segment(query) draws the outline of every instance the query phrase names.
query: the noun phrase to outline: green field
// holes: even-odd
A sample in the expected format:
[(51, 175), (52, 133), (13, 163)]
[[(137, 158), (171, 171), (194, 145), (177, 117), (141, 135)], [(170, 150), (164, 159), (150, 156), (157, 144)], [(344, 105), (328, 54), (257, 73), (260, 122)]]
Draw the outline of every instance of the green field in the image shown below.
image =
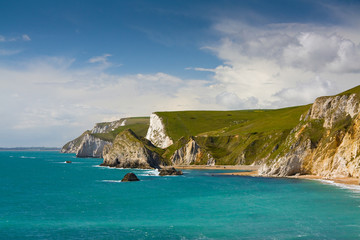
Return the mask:
[(251, 110), (229, 111), (190, 111), (168, 112), (157, 112), (156, 114), (162, 118), (165, 125), (167, 134), (175, 141), (185, 136), (226, 136), (242, 134), (246, 134), (254, 132), (266, 132), (276, 130), (281, 130), (290, 129), (296, 126), (299, 122), (300, 116), (309, 109), (310, 105), (302, 106), (286, 108), (274, 110)]
[[(184, 145), (192, 136), (198, 144), (216, 159), (217, 164), (233, 165), (236, 164), (250, 164), (259, 159), (264, 158), (270, 155), (275, 155), (279, 153), (278, 149), (282, 145), (292, 129), (300, 122), (300, 116), (308, 111), (311, 105), (300, 106), (273, 110), (251, 110), (229, 111), (190, 111), (168, 112), (157, 112), (156, 114), (162, 118), (168, 135), (174, 140), (174, 144), (168, 148), (163, 157), (166, 159), (170, 158), (174, 151)], [(205, 158), (200, 164), (207, 163)]]

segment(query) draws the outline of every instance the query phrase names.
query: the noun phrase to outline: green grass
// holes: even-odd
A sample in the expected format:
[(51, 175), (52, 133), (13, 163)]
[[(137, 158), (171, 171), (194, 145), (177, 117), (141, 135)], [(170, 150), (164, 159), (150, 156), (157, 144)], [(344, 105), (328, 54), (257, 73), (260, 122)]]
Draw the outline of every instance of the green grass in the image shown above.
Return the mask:
[(200, 135), (217, 136), (225, 136), (243, 134), (254, 132), (262, 132), (266, 131), (290, 129), (294, 127), (299, 123), (299, 119), (302, 114), (309, 109), (310, 105), (296, 107), (286, 108), (275, 110), (252, 110), (230, 111), (194, 111), (172, 112), (160, 112), (155, 113), (162, 118), (168, 135), (175, 141), (183, 137)]
[(131, 129), (137, 136), (141, 137), (145, 137), (149, 126), (149, 117), (134, 117), (132, 118), (127, 118), (126, 121), (126, 125), (124, 126), (119, 127), (110, 132), (106, 133), (99, 133), (91, 134), (94, 136), (106, 141), (112, 142), (119, 133), (127, 129)]
[(360, 94), (360, 85), (358, 86), (357, 86), (353, 88), (338, 94), (335, 96), (350, 95), (355, 93), (356, 94)]
[(302, 114), (308, 111), (311, 105), (286, 108), (274, 110), (252, 110), (230, 111), (193, 111), (171, 112), (159, 112), (157, 113), (163, 120), (168, 135), (174, 140), (174, 144), (167, 149), (163, 155), (164, 159), (169, 159), (175, 151), (186, 144), (190, 137), (194, 136), (197, 143), (215, 158), (218, 165), (250, 164), (257, 160), (276, 154), (277, 150), (284, 142), (291, 129), (297, 125)]

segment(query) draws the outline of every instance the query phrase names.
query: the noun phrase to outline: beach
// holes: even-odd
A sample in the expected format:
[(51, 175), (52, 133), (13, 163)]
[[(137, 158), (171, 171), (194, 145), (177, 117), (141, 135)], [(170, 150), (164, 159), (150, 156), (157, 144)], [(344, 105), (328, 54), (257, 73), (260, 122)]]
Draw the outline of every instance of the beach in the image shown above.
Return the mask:
[[(220, 170), (238, 170), (243, 172), (237, 172), (219, 173), (219, 174), (223, 175), (242, 176), (263, 177), (265, 176), (262, 176), (258, 175), (258, 170), (259, 166), (241, 165), (236, 165), (232, 166), (226, 165), (217, 165), (213, 166), (201, 165), (188, 165), (190, 166), (178, 165), (180, 166), (175, 166), (175, 168), (184, 169), (201, 169), (206, 170), (204, 169), (213, 170), (217, 169)], [(312, 180), (331, 181), (335, 183), (349, 185), (354, 185), (359, 186), (359, 179), (354, 177), (344, 177), (330, 178), (326, 178), (321, 176), (313, 175), (297, 175), (293, 176), (288, 176), (284, 178), (305, 179)]]

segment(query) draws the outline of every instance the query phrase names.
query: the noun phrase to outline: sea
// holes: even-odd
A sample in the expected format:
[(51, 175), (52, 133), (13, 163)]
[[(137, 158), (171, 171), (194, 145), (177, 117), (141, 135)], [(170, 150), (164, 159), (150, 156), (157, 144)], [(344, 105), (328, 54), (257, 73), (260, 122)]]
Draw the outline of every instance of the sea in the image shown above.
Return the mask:
[[(99, 167), (103, 159), (75, 158), (75, 154), (63, 154), (53, 151), (0, 151), (0, 239), (182, 239), (360, 239), (360, 189), (310, 180), (221, 175), (224, 170), (185, 170), (184, 175), (161, 177), (156, 170), (122, 169)], [(124, 175), (129, 172), (135, 173), (141, 181), (137, 182), (120, 182)]]

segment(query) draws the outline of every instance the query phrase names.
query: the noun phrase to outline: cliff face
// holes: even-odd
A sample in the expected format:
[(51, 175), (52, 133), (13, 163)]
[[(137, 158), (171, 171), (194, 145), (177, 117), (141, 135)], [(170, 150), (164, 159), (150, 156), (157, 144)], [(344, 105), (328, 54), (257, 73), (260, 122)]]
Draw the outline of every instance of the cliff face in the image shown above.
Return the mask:
[(104, 150), (103, 154), (104, 162), (100, 165), (105, 166), (123, 168), (140, 168), (144, 169), (153, 168), (159, 168), (160, 162), (160, 157), (157, 153), (153, 151), (142, 141), (129, 129), (122, 132), (118, 135), (114, 141), (112, 146), (107, 146)]
[(282, 152), (274, 159), (268, 159), (267, 163), (263, 164), (259, 171), (259, 175), (276, 176), (287, 176), (297, 174), (312, 174), (329, 178), (338, 177), (359, 177), (360, 163), (360, 117), (358, 114), (360, 110), (359, 105), (360, 100), (357, 94), (345, 95), (318, 98), (307, 113), (301, 118), (298, 126), (292, 130), (282, 148)]
[(83, 139), (86, 134), (89, 134), (89, 131), (85, 131), (82, 135), (75, 139), (71, 141), (70, 141), (63, 146), (60, 152), (63, 153), (77, 153), (80, 147), (81, 142), (82, 144)]
[(106, 144), (111, 144), (111, 142), (103, 140), (99, 138), (92, 135), (93, 134), (102, 133), (106, 133), (111, 131), (121, 126), (125, 126), (126, 122), (126, 119), (122, 119), (115, 121), (111, 122), (97, 123), (91, 131), (85, 131), (82, 135), (75, 139), (65, 144), (61, 150), (62, 153), (76, 153), (78, 157), (86, 157), (101, 158), (103, 149)]
[(185, 165), (198, 164), (215, 165), (215, 160), (210, 154), (205, 152), (196, 142), (192, 137), (184, 146), (176, 150), (170, 159), (172, 164), (175, 165)]
[(170, 137), (166, 134), (165, 127), (160, 117), (154, 113), (150, 115), (150, 125), (147, 134), (145, 138), (152, 142), (152, 144), (163, 149), (168, 147), (173, 144), (173, 142)]
[(110, 145), (113, 143), (105, 141), (95, 137), (89, 134), (86, 134), (83, 138), (81, 143), (76, 153), (77, 158), (78, 157), (89, 157), (100, 158), (104, 155), (102, 155), (103, 150), (106, 145)]
[(106, 133), (112, 131), (117, 128), (121, 126), (125, 126), (126, 122), (126, 119), (121, 119), (116, 121), (104, 123), (97, 123), (91, 131), (91, 133), (95, 134), (96, 133)]

